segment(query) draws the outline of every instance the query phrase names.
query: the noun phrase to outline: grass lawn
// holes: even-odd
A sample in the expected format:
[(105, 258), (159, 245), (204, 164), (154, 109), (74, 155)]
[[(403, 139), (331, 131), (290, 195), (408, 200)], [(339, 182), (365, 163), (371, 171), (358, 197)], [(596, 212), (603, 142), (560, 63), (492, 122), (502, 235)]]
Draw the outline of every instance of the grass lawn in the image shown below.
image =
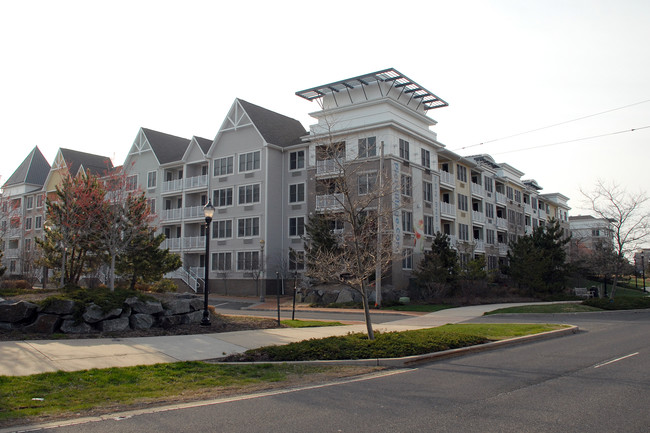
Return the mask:
[(375, 333), (375, 340), (368, 340), (366, 334), (359, 333), (309, 340), (278, 346), (270, 346), (249, 350), (244, 353), (227, 357), (228, 361), (298, 361), (321, 360), (367, 359), (400, 357), (423, 354), (480, 344), (519, 336), (539, 333), (562, 328), (564, 325), (532, 324), (454, 324), (434, 328), (401, 332)]
[(199, 362), (180, 362), (176, 363), (120, 368), (98, 369), (75, 372), (58, 372), (16, 377), (0, 376), (0, 427), (21, 422), (50, 420), (57, 417), (74, 416), (92, 411), (94, 415), (136, 407), (144, 407), (153, 404), (214, 398), (225, 395), (248, 393), (270, 388), (300, 383), (309, 380), (328, 380), (332, 378), (355, 375), (375, 370), (349, 366), (315, 366), (282, 364), (274, 365), (224, 365)]
[(293, 328), (319, 327), (334, 326), (343, 326), (343, 324), (339, 322), (333, 321), (320, 321), (298, 320), (281, 320), (281, 324)]
[(483, 315), (501, 314), (506, 313), (518, 314), (525, 313), (567, 313), (580, 312), (603, 311), (599, 308), (575, 303), (559, 303), (555, 304), (531, 305), (503, 308), (487, 312)]

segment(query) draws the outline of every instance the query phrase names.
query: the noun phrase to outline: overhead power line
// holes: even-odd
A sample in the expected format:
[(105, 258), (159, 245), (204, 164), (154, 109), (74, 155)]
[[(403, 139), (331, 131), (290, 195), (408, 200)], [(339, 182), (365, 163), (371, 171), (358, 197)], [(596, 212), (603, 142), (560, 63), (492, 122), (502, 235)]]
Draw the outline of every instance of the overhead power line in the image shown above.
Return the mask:
[(547, 144), (534, 146), (501, 152), (493, 153), (493, 155), (498, 155), (523, 151), (540, 148), (582, 141), (598, 138), (636, 131), (650, 128), (650, 125), (646, 126), (624, 130), (608, 133), (592, 136), (569, 140)]
[(451, 150), (454, 151), (461, 150), (471, 148), (482, 145), (515, 137), (550, 128), (574, 122), (596, 116), (619, 110), (627, 108), (645, 103), (650, 102), (650, 99), (645, 100), (619, 107), (588, 115), (573, 119), (549, 125), (518, 133), (495, 139), (490, 140), (475, 144)]

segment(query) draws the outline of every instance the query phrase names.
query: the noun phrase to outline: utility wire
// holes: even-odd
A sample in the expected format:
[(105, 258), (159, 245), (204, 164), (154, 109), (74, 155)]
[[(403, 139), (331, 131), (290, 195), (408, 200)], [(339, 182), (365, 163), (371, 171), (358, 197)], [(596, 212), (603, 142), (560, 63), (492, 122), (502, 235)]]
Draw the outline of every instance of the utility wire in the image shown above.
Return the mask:
[(498, 155), (511, 153), (523, 151), (540, 148), (570, 143), (587, 140), (609, 136), (641, 130), (650, 128), (650, 125), (641, 127), (629, 129), (608, 133), (592, 136), (586, 137), (570, 140), (535, 146), (507, 151), (493, 153), (493, 155)]
[(499, 138), (486, 141), (472, 145), (462, 147), (457, 149), (451, 150), (454, 151), (466, 149), (511, 138), (527, 134), (554, 127), (585, 119), (596, 116), (638, 105), (645, 103), (650, 102), (650, 98), (642, 101), (627, 105), (592, 114), (569, 120), (526, 131)]

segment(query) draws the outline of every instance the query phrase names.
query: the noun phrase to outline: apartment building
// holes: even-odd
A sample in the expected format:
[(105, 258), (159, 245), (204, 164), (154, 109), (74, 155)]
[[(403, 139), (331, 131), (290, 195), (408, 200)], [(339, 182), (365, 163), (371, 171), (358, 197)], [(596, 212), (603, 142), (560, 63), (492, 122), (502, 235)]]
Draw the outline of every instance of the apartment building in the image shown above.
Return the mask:
[(568, 217), (570, 227), (571, 239), (571, 256), (575, 259), (588, 255), (602, 246), (613, 246), (613, 229), (610, 221), (603, 218), (599, 218), (589, 215), (577, 215)]
[[(374, 187), (379, 170), (396, 191), (380, 205), (393, 210), (391, 235), (395, 251), (403, 258), (393, 262), (385, 283), (404, 288), (436, 232), (448, 233), (463, 262), (484, 255), (488, 269), (495, 269), (506, 260), (508, 242), (529, 233), (555, 216), (568, 230), (568, 198), (558, 193), (544, 195), (537, 181), (523, 178), (524, 173), (506, 163), (498, 163), (489, 155), (462, 156), (448, 150), (438, 139), (430, 112), (448, 106), (447, 102), (395, 69), (387, 69), (297, 91), (296, 96), (319, 103), (310, 115), (315, 121), (307, 130), (296, 120), (240, 99), (235, 100), (214, 139), (179, 137), (145, 128), (139, 129), (123, 165), (130, 188), (143, 190), (156, 217), (155, 224), (167, 239), (163, 246), (182, 257), (184, 267), (174, 275), (196, 291), (200, 289), (206, 266), (204, 207), (209, 200), (215, 207), (211, 230), (209, 275), (212, 291), (223, 294), (262, 295), (268, 286), (272, 292), (277, 275), (287, 276), (305, 271), (303, 237), (309, 216), (320, 212), (336, 212), (340, 192), (336, 190), (337, 160), (358, 164), (358, 195)], [(71, 151), (61, 149), (41, 189), (50, 193), (63, 167), (75, 174), (79, 169), (105, 165), (102, 159), (73, 162)], [(332, 231), (345, 231), (345, 226), (334, 224)]]

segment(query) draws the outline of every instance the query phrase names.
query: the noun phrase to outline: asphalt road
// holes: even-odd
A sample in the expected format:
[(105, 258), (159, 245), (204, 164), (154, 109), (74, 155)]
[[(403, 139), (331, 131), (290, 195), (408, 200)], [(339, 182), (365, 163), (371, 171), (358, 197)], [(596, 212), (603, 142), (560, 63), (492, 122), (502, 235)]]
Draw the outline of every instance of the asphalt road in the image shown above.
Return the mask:
[[(217, 313), (223, 314), (246, 315), (264, 317), (277, 318), (277, 310), (253, 310), (245, 309), (255, 304), (240, 301), (211, 299), (209, 304), (214, 306)], [(329, 311), (314, 311), (296, 310), (295, 314), (295, 318), (301, 320), (329, 320), (349, 322), (365, 322), (363, 311), (359, 310), (354, 312), (347, 311), (337, 311), (337, 309), (329, 309)], [(371, 311), (372, 323), (383, 323), (403, 319), (408, 316), (403, 314)], [(281, 320), (292, 319), (292, 310), (281, 310)]]
[(46, 430), (50, 432), (191, 432), (198, 431), (221, 432), (480, 432), (648, 432), (650, 422), (650, 312), (558, 314), (554, 315), (493, 316), (477, 319), (483, 322), (523, 321), (530, 322), (565, 322), (579, 325), (584, 331), (574, 335), (488, 351), (432, 363), (412, 369), (392, 370), (390, 375), (325, 386), (239, 399), (180, 410), (173, 410)]

